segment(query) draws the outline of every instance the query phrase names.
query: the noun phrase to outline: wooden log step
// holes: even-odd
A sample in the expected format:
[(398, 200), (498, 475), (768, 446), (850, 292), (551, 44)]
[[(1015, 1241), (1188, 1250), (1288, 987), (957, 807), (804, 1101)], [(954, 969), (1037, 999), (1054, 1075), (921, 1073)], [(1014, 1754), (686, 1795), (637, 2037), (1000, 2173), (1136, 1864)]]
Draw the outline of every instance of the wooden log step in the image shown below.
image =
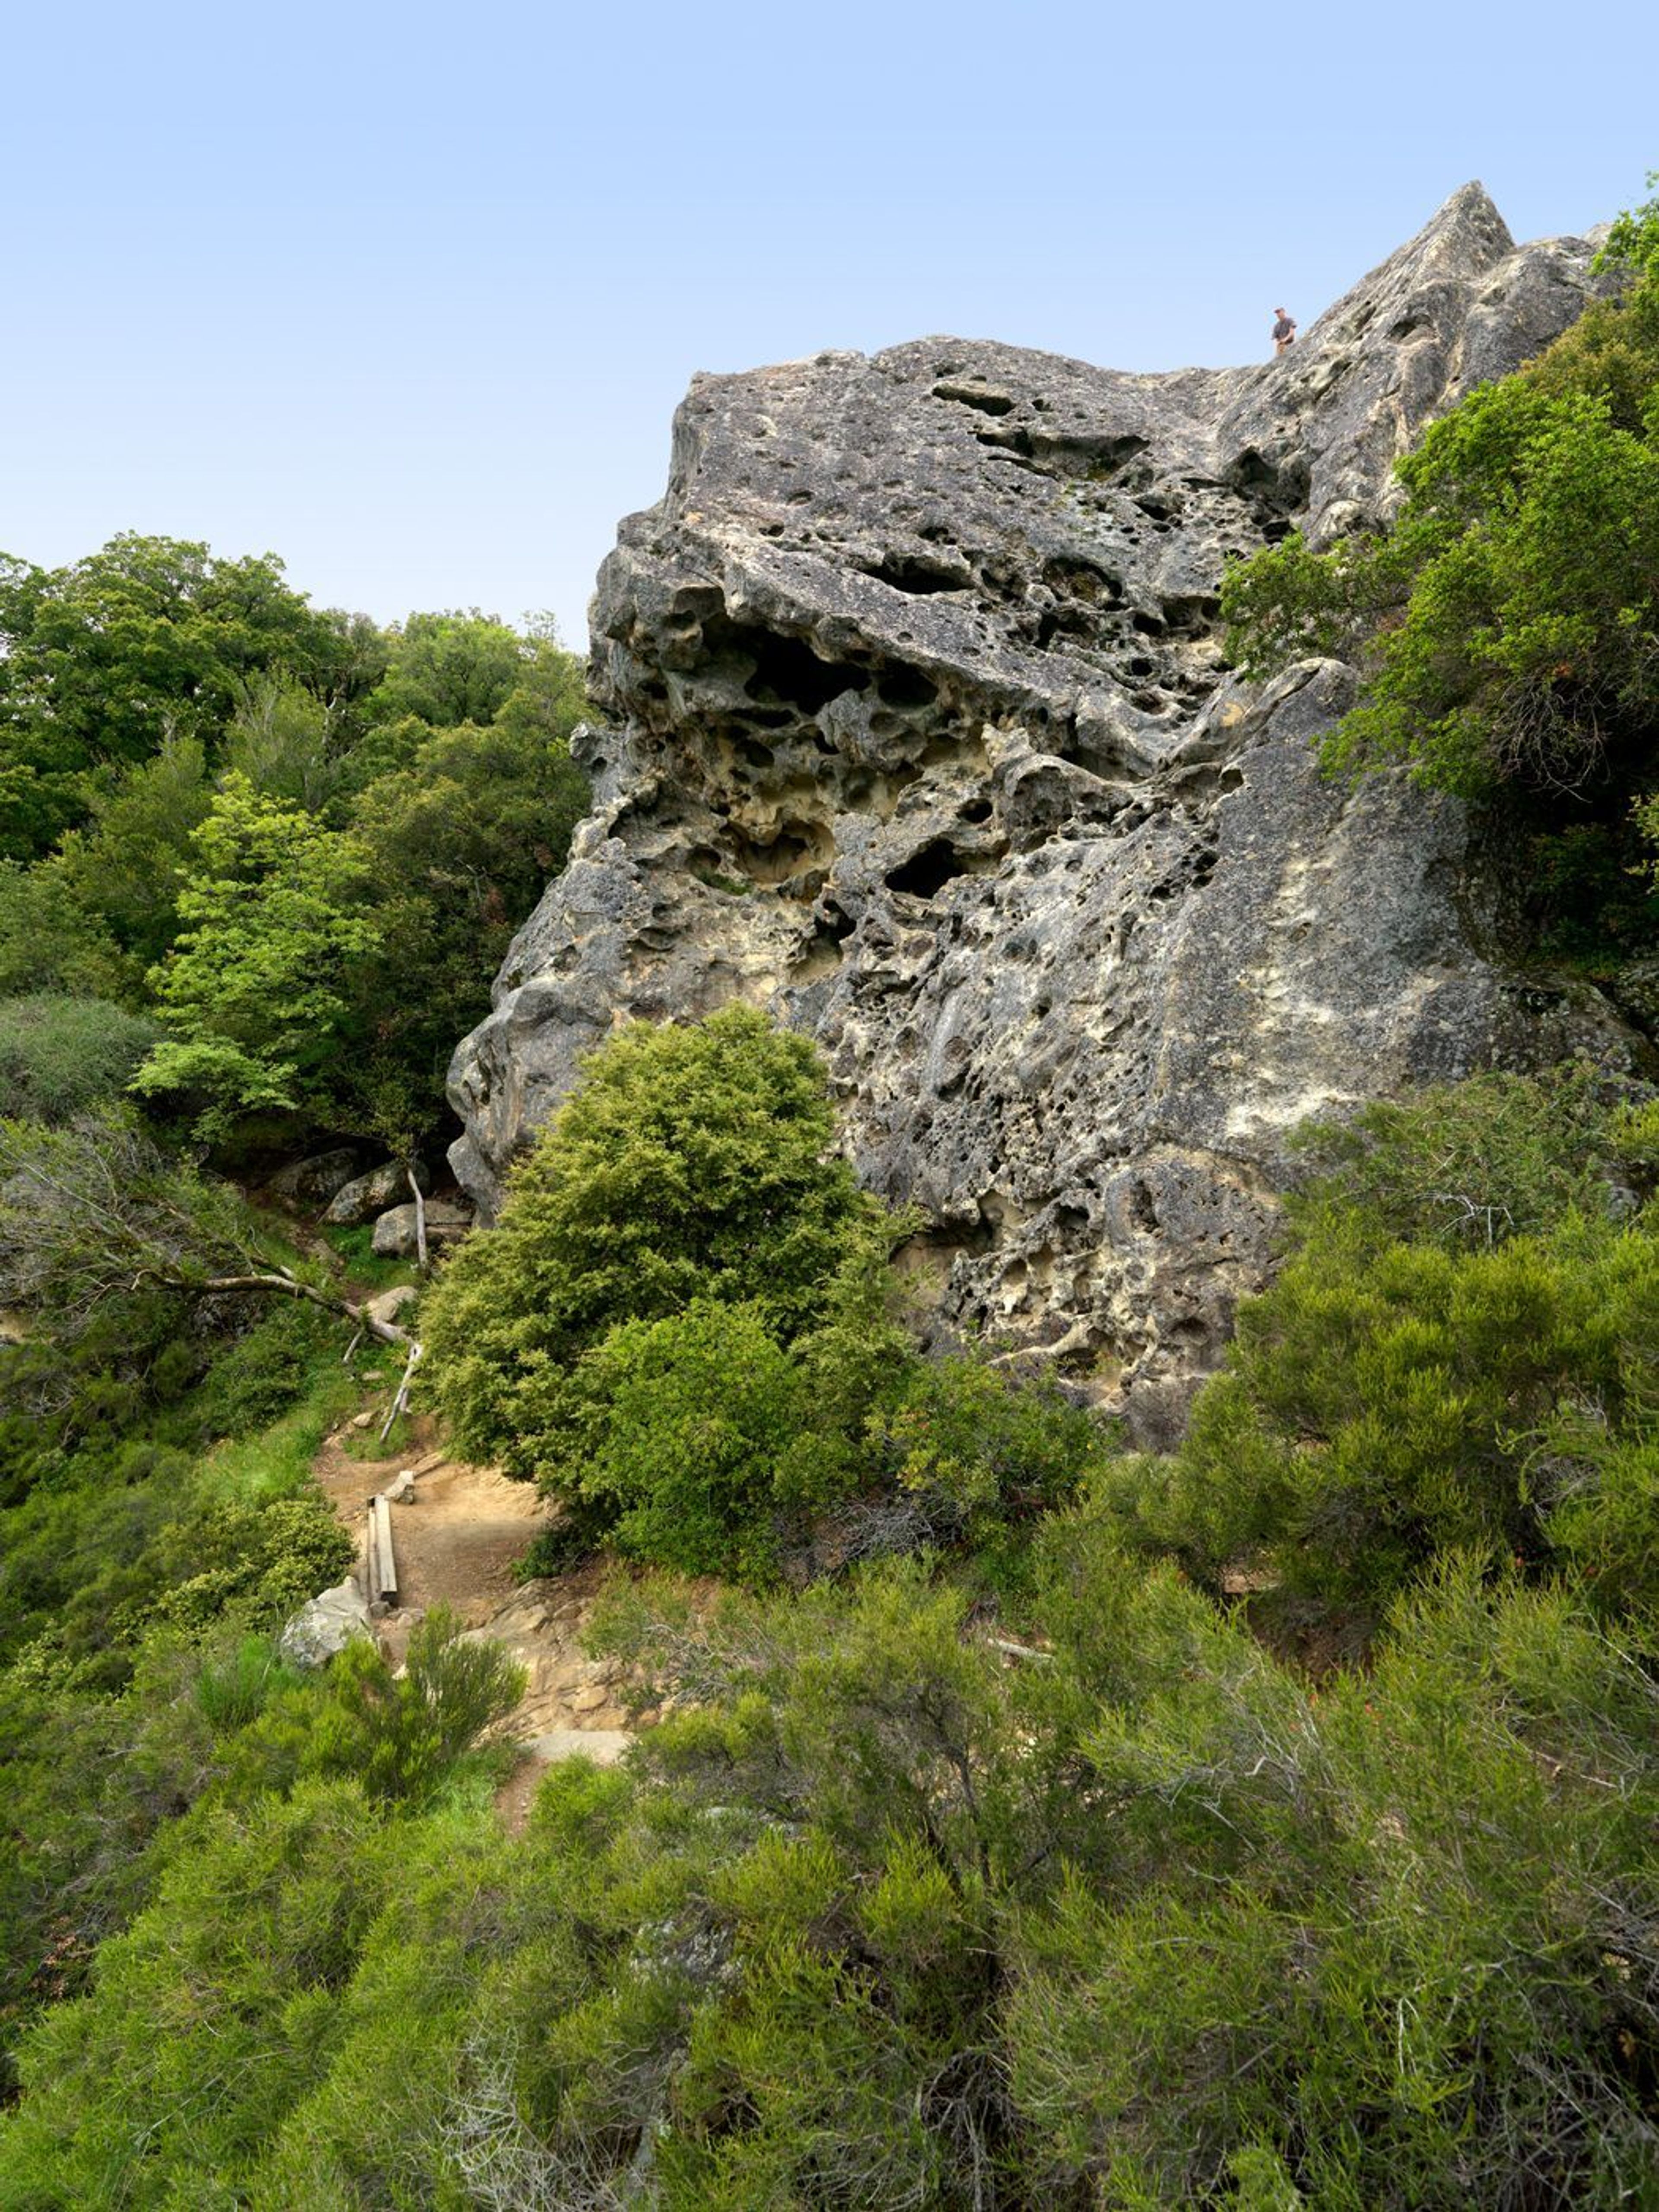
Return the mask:
[(376, 1497), (370, 1503), (368, 1548), (371, 1607), (379, 1601), (394, 1607), (398, 1602), (398, 1581), (392, 1541), (390, 1508), (384, 1497)]

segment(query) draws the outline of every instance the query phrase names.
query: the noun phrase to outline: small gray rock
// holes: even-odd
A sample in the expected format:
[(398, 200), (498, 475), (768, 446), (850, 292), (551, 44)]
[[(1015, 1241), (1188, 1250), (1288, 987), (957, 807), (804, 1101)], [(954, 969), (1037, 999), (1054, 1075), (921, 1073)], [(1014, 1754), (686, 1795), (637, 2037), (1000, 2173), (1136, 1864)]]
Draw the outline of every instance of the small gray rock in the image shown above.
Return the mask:
[(410, 1284), (396, 1285), (365, 1302), (362, 1310), (367, 1318), (383, 1326), (394, 1326), (406, 1309), (418, 1300), (420, 1293), (416, 1285)]
[[(348, 1182), (336, 1191), (323, 1218), (331, 1224), (351, 1226), (370, 1222), (408, 1190), (407, 1173), (402, 1163), (387, 1163)], [(431, 1174), (423, 1163), (416, 1163), (414, 1172), (423, 1195), (431, 1189)]]
[(290, 1663), (307, 1668), (319, 1667), (331, 1658), (356, 1636), (373, 1636), (369, 1611), (356, 1577), (348, 1577), (343, 1583), (319, 1593), (288, 1622), (279, 1637), (279, 1651)]
[[(390, 1208), (375, 1222), (372, 1243), (373, 1253), (379, 1257), (406, 1258), (416, 1255), (416, 1213), (413, 1202)], [(439, 1200), (428, 1202), (425, 1208), (427, 1240), (431, 1250), (458, 1241), (473, 1224), (471, 1207), (459, 1201)]]
[(362, 1155), (356, 1147), (342, 1146), (289, 1164), (271, 1177), (267, 1187), (270, 1196), (281, 1204), (302, 1211), (325, 1206), (358, 1171)]

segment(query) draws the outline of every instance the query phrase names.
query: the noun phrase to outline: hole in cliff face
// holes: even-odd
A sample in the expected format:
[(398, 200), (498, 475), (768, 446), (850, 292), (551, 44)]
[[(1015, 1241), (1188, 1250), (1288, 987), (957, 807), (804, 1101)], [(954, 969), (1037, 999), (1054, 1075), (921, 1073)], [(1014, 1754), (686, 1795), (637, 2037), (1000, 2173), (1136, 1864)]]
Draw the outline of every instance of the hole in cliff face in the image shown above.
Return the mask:
[(1095, 483), (1107, 483), (1118, 477), (1147, 447), (1147, 441), (1133, 434), (1116, 436), (1044, 434), (1036, 447), (1038, 459), (1060, 474)]
[(805, 641), (717, 617), (704, 623), (704, 650), (714, 659), (744, 659), (751, 663), (751, 672), (744, 682), (744, 690), (757, 703), (781, 703), (810, 720), (836, 696), (869, 687), (869, 672), (854, 665), (822, 659)]
[(921, 671), (902, 664), (884, 667), (876, 682), (878, 695), (884, 704), (899, 712), (929, 708), (938, 702), (938, 686)]
[(994, 810), (989, 799), (979, 799), (968, 803), (960, 811), (959, 818), (965, 823), (975, 826), (982, 824), (990, 819)]
[(929, 842), (884, 878), (890, 891), (927, 901), (933, 899), (951, 882), (966, 872), (963, 862), (953, 847), (942, 839)]
[(933, 386), (931, 397), (959, 404), (994, 417), (1005, 416), (1012, 411), (1015, 403), (1012, 398), (1004, 394), (962, 384), (941, 382)]
[(1094, 564), (1082, 560), (1055, 558), (1046, 562), (1042, 572), (1042, 581), (1054, 591), (1091, 605), (1110, 608), (1121, 605), (1121, 580)]
[(884, 556), (876, 563), (865, 565), (861, 572), (908, 596), (924, 596), (968, 589), (972, 580), (965, 572), (895, 555)]
[(1226, 471), (1224, 479), (1226, 487), (1251, 501), (1257, 508), (1284, 514), (1292, 511), (1305, 502), (1310, 479), (1310, 468), (1305, 459), (1297, 455), (1278, 464), (1269, 460), (1254, 447), (1246, 447)]
[(822, 867), (833, 855), (833, 841), (827, 833), (810, 824), (797, 823), (785, 826), (775, 837), (763, 843), (738, 834), (732, 841), (742, 873), (757, 884), (773, 888), (814, 867)]
[(1001, 429), (981, 431), (975, 434), (976, 440), (982, 445), (1007, 453), (1018, 458), (1029, 460), (1034, 457), (1035, 449), (1030, 434), (1022, 428), (1013, 427)]
[(1185, 597), (1171, 597), (1164, 601), (1163, 610), (1166, 633), (1177, 639), (1193, 640), (1207, 635), (1220, 619), (1220, 599), (1206, 593)]

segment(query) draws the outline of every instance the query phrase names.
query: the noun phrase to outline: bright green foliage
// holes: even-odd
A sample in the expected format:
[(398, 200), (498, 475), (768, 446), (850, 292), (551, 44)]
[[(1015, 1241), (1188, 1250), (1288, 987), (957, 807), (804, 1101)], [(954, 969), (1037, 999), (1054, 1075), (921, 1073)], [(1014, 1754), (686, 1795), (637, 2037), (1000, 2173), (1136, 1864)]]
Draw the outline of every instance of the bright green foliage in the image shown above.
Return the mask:
[[(1479, 391), (1427, 433), (1419, 450), (1399, 465), (1409, 497), (1391, 537), (1312, 556), (1296, 537), (1231, 574), (1223, 590), (1232, 656), (1249, 674), (1261, 674), (1309, 653), (1366, 653), (1367, 695), (1326, 744), (1331, 767), (1355, 770), (1407, 761), (1420, 781), (1468, 793), (1510, 778), (1572, 789), (1613, 764), (1623, 769), (1659, 703), (1659, 452), (1646, 436), (1617, 427), (1607, 398), (1595, 392), (1553, 392), (1521, 376)], [(1650, 371), (1659, 384), (1659, 350)]]
[(191, 1848), (174, 1854), (153, 1905), (100, 1954), (94, 1995), (49, 2013), (32, 2041), (24, 2078), (62, 2084), (56, 2097), (27, 2098), (7, 2164), (14, 2207), (176, 2203), (194, 2175), (228, 2183), (322, 2068), (340, 2029), (332, 1992), (350, 1972), (387, 1889), (395, 1846), (360, 1787), (341, 1780), (302, 1784), (289, 1799), (266, 1796), (248, 1814), (233, 1807), (198, 1819)]
[(568, 741), (584, 710), (583, 666), (543, 624), (523, 635), (480, 614), (417, 615), (389, 635), (362, 617), (315, 612), (281, 583), (279, 563), (216, 562), (204, 547), (131, 537), (63, 572), (0, 559), (0, 996), (46, 990), (106, 998), (141, 1011), (159, 999), (173, 1034), (146, 1075), (149, 1095), (230, 1153), (325, 1128), (409, 1153), (436, 1137), (445, 1072), (455, 1040), (487, 1012), (489, 981), (521, 921), (562, 861), (587, 795)]
[(1366, 696), (1325, 744), (1327, 763), (1344, 771), (1407, 763), (1419, 781), (1468, 793), (1510, 782), (1569, 792), (1610, 780), (1620, 789), (1651, 773), (1651, 724), (1659, 707), (1659, 289), (1651, 207), (1620, 219), (1609, 254), (1636, 277), (1623, 300), (1595, 304), (1575, 329), (1522, 373), (1474, 392), (1398, 465), (1407, 500), (1388, 537), (1351, 541), (1316, 556), (1296, 535), (1232, 570), (1223, 585), (1230, 655), (1248, 676), (1265, 676), (1309, 653), (1360, 659)]
[(0, 1000), (0, 1093), (13, 1114), (52, 1121), (117, 1101), (160, 1033), (155, 1023), (97, 999), (40, 995)]
[[(222, 1756), (222, 1736), (246, 1723), (286, 1681), (264, 1638), (306, 1598), (341, 1577), (356, 1547), (307, 1480), (311, 1455), (341, 1406), (337, 1328), (310, 1309), (284, 1304), (239, 1337), (231, 1314), (181, 1327), (178, 1306), (131, 1289), (68, 1345), (40, 1334), (0, 1358), (0, 1761), (7, 1774), (7, 1838), (0, 1859), (0, 2046), (7, 2046), (31, 2002), (77, 1984), (91, 1948), (141, 1901), (150, 1879), (142, 1855), (150, 1836), (195, 1798)], [(246, 1423), (242, 1479), (233, 1498), (209, 1445), (234, 1424)], [(254, 1430), (276, 1418), (282, 1425), (256, 1444)], [(9, 2052), (0, 2047), (0, 2081), (9, 2081)]]
[(855, 1191), (845, 1164), (826, 1156), (832, 1133), (823, 1078), (810, 1047), (737, 1006), (696, 1028), (626, 1031), (590, 1060), (584, 1081), (514, 1177), (500, 1221), (451, 1260), (422, 1312), (428, 1376), (453, 1432), (557, 1494), (567, 1510), (528, 1564), (544, 1573), (605, 1536), (626, 1553), (689, 1571), (763, 1581), (917, 1547), (1018, 1545), (1033, 1518), (1073, 1495), (1103, 1450), (1099, 1425), (1064, 1396), (973, 1358), (921, 1361), (896, 1321), (885, 1249), (901, 1227)]
[[(135, 2203), (240, 2198), (252, 2206), (478, 2203), (605, 2206), (645, 2192), (666, 2212), (771, 2205), (1140, 2206), (1187, 2203), (1389, 2208), (1639, 2203), (1651, 2165), (1659, 1712), (1646, 1675), (1571, 1599), (1449, 1569), (1392, 1618), (1372, 1670), (1312, 1690), (1167, 1571), (1141, 1577), (1096, 1518), (1056, 1520), (1029, 1631), (1044, 1657), (1009, 1660), (973, 1634), (964, 1602), (908, 1565), (792, 1601), (732, 1601), (697, 1620), (667, 1586), (633, 1584), (608, 1638), (696, 1702), (647, 1737), (629, 1772), (554, 1769), (520, 1840), (491, 1834), (459, 1804), (419, 1818), (376, 1809), (349, 1782), (300, 1775), (287, 1798), (249, 1796), (283, 1694), (234, 1739), (240, 1765), (164, 1853), (155, 1903), (101, 1958), (92, 1995), (44, 2021), (28, 2043), (29, 2096), (0, 2135), (20, 2207), (85, 2199), (135, 2136), (149, 2148), (121, 2176)], [(165, 2058), (138, 2043), (138, 2015), (170, 2025)]]
[(583, 1080), (514, 1174), (496, 1226), (467, 1242), (447, 1264), (423, 1310), (428, 1382), (459, 1446), (530, 1477), (561, 1462), (574, 1363), (622, 1322), (674, 1316), (696, 1301), (753, 1305), (757, 1322), (786, 1346), (826, 1316), (830, 1284), (854, 1247), (879, 1237), (878, 1210), (858, 1193), (846, 1164), (828, 1156), (834, 1125), (812, 1048), (737, 1005), (693, 1027), (640, 1027), (621, 1033), (589, 1061)]
[(1369, 1113), (1349, 1135), (1325, 1140), (1340, 1174), (1304, 1200), (1297, 1215), (1301, 1246), (1267, 1293), (1243, 1308), (1227, 1370), (1197, 1401), (1188, 1438), (1169, 1461), (1127, 1462), (1109, 1473), (1104, 1489), (1142, 1541), (1171, 1551), (1212, 1589), (1228, 1568), (1248, 1567), (1279, 1591), (1269, 1610), (1332, 1610), (1362, 1626), (1437, 1553), (1460, 1547), (1537, 1570), (1571, 1563), (1609, 1607), (1659, 1601), (1659, 1534), (1650, 1509), (1659, 1485), (1654, 1374), (1659, 1370), (1659, 1242), (1650, 1211), (1616, 1218), (1614, 1193), (1634, 1203), (1626, 1176), (1644, 1176), (1651, 1139), (1633, 1119), (1596, 1106), (1588, 1078), (1570, 1075), (1545, 1085), (1498, 1077)]
[(1015, 2100), (1063, 2168), (1103, 2177), (1099, 2203), (1125, 2206), (1206, 2201), (1247, 2150), (1266, 2178), (1321, 2206), (1615, 2203), (1645, 2189), (1653, 2149), (1644, 2089), (1654, 2034), (1652, 1849), (1638, 1832), (1654, 1788), (1659, 1740), (1651, 1684), (1558, 1594), (1490, 1595), (1473, 1574), (1456, 1572), (1397, 1616), (1375, 1674), (1346, 1678), (1316, 1700), (1240, 1644), (1192, 1654), (1187, 1681), (1103, 1723), (1086, 1746), (1095, 1786), (1158, 1854), (1129, 1895), (1072, 1881), (1053, 1904), (1020, 1914), (1021, 1973), (1008, 2018)]
[(969, 1356), (911, 1362), (894, 1403), (872, 1414), (867, 1434), (898, 1492), (923, 1517), (930, 1541), (987, 1543), (1001, 1524), (1025, 1522), (1071, 1500), (1087, 1474), (1103, 1462), (1103, 1438), (1097, 1419), (1060, 1391)]
[[(349, 1083), (369, 1097), (376, 1077), (401, 1082), (410, 1098), (403, 1117), (421, 1130), (429, 1122), (455, 1043), (488, 1010), (489, 984), (516, 930), (562, 861), (587, 799), (587, 780), (569, 759), (567, 735), (582, 711), (582, 665), (545, 647), (540, 650), (538, 689), (514, 690), (492, 726), (432, 732), (416, 722), (419, 738), (405, 763), (373, 781), (351, 805), (351, 825), (373, 891), (376, 948), (355, 972), (350, 1024), (363, 1056)], [(359, 1114), (388, 1136), (387, 1114)]]
[(390, 666), (367, 704), (370, 720), (386, 724), (412, 714), (435, 730), (489, 723), (521, 679), (526, 665), (535, 658), (535, 645), (514, 630), (477, 610), (411, 615), (392, 640)]
[[(1648, 274), (1659, 265), (1659, 198), (1652, 198), (1634, 210), (1622, 212), (1610, 227), (1607, 241), (1597, 258), (1597, 268), (1622, 269)], [(1659, 185), (1659, 172), (1650, 172), (1646, 179), (1650, 188)]]
[(547, 1473), (556, 1484), (598, 1504), (619, 1550), (691, 1572), (732, 1572), (746, 1550), (754, 1564), (765, 1566), (771, 1522), (791, 1448), (811, 1422), (799, 1369), (769, 1329), (758, 1304), (695, 1300), (678, 1315), (620, 1323), (583, 1355), (569, 1382), (569, 1425)]
[(0, 851), (33, 858), (85, 811), (89, 773), (102, 763), (143, 762), (171, 738), (198, 738), (211, 746), (258, 675), (280, 667), (334, 695), (350, 684), (346, 618), (317, 614), (283, 581), (282, 564), (271, 556), (218, 561), (198, 544), (125, 533), (85, 560), (52, 572), (0, 560)]
[(204, 1134), (222, 1133), (237, 1114), (260, 1108), (297, 1108), (317, 1097), (326, 1084), (346, 1004), (345, 972), (375, 941), (374, 923), (357, 908), (353, 890), (362, 872), (362, 855), (353, 840), (320, 827), (311, 817), (259, 795), (242, 775), (232, 772), (192, 839), (193, 866), (178, 896), (180, 934), (152, 978), (161, 1018), (175, 1034), (151, 1054), (134, 1087), (149, 1095), (182, 1094), (201, 1101), (196, 1120)]
[(353, 1638), (319, 1682), (309, 1682), (270, 1702), (235, 1750), (236, 1789), (289, 1788), (305, 1777), (351, 1777), (378, 1802), (427, 1802), (441, 1786), (457, 1761), (486, 1729), (511, 1711), (524, 1691), (526, 1674), (498, 1645), (469, 1639), (448, 1607), (434, 1607), (412, 1633), (403, 1669), (397, 1673), (368, 1638)]
[(1298, 1150), (1318, 1179), (1291, 1196), (1290, 1212), (1300, 1238), (1314, 1238), (1328, 1216), (1340, 1216), (1346, 1234), (1367, 1233), (1377, 1243), (1401, 1240), (1464, 1250), (1491, 1248), (1513, 1236), (1548, 1231), (1571, 1214), (1606, 1222), (1659, 1167), (1659, 1130), (1645, 1138), (1632, 1118), (1610, 1109), (1604, 1079), (1582, 1062), (1529, 1077), (1492, 1070), (1455, 1085), (1433, 1085), (1407, 1100), (1372, 1102), (1347, 1123), (1312, 1123), (1298, 1133)]
[(51, 862), (27, 870), (15, 861), (0, 860), (0, 997), (44, 994), (104, 998), (125, 1002), (141, 983), (100, 918), (85, 912), (61, 868)]
[(162, 957), (177, 931), (179, 889), (193, 858), (192, 836), (209, 812), (213, 794), (202, 742), (194, 737), (169, 738), (153, 757), (100, 780), (88, 790), (91, 818), (85, 827), (65, 835), (56, 857), (34, 872), (58, 874), (88, 921), (109, 932), (133, 963), (149, 965)]
[(221, 750), (223, 769), (243, 775), (261, 794), (309, 813), (335, 817), (337, 800), (352, 787), (360, 758), (368, 746), (367, 736), (353, 724), (343, 731), (323, 702), (292, 678), (272, 675), (260, 678), (231, 720)]

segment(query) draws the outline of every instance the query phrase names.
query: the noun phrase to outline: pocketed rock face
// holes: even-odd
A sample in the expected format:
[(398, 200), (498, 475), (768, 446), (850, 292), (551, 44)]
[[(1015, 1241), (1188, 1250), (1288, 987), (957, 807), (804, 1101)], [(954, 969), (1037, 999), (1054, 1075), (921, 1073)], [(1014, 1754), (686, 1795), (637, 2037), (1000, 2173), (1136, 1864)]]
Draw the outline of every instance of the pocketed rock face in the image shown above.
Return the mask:
[(1630, 1039), (1595, 993), (1518, 981), (1497, 965), (1462, 810), (1381, 781), (1350, 794), (1321, 782), (1310, 744), (1352, 696), (1349, 671), (1310, 662), (1257, 694), (1220, 667), (1217, 592), (1224, 562), (1303, 526), (1317, 542), (1385, 516), (1397, 495), (1390, 465), (1462, 391), (1516, 366), (1567, 326), (1589, 296), (1590, 242), (1565, 239), (1516, 249), (1484, 192), (1471, 185), (1279, 360), (1241, 370), (1130, 376), (994, 344), (939, 339), (696, 382), (678, 416), (666, 499), (623, 524), (592, 607), (595, 685), (616, 726), (586, 736), (597, 797), (565, 871), (513, 945), (489, 1018), (457, 1051), (450, 1091), (468, 1133), (452, 1152), (458, 1176), (487, 1210), (509, 1160), (570, 1087), (580, 1056), (623, 1019), (696, 1018), (735, 996), (769, 1008), (823, 1048), (860, 1177), (928, 1217), (908, 1255), (950, 1324), (988, 1327), (1127, 1406), (1143, 1437), (1172, 1434), (1195, 1377), (1217, 1364), (1238, 1294), (1262, 1281), (1288, 1129), (1308, 1115), (1491, 1064), (1547, 1061), (1580, 1045), (1622, 1055)]

